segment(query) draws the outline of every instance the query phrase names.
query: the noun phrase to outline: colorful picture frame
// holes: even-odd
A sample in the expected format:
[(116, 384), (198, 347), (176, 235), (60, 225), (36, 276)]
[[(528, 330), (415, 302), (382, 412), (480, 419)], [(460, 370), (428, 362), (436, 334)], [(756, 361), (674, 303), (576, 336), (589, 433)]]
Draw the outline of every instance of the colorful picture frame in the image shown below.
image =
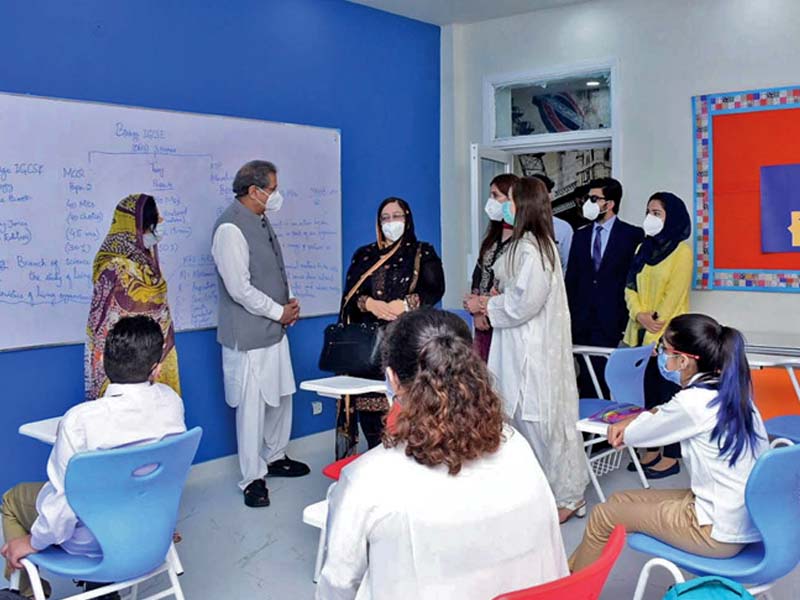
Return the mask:
[(788, 292), (800, 292), (800, 252), (762, 253), (760, 170), (766, 166), (800, 164), (800, 86), (788, 87), (702, 95), (692, 98), (693, 121), (694, 241), (694, 288), (701, 290), (722, 290)]

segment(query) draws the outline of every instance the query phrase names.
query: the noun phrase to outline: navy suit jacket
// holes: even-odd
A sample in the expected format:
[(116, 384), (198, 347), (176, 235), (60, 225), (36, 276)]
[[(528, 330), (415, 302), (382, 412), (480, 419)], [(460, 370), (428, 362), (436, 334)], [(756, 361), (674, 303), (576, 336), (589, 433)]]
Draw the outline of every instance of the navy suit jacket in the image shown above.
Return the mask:
[(591, 255), (591, 244), (593, 223), (580, 228), (575, 233), (571, 248), (566, 276), (566, 286), (571, 316), (573, 343), (616, 347), (622, 339), (628, 320), (628, 314), (624, 294), (628, 274), (634, 254), (645, 237), (642, 229), (622, 221), (617, 217), (612, 228), (599, 270), (595, 271)]

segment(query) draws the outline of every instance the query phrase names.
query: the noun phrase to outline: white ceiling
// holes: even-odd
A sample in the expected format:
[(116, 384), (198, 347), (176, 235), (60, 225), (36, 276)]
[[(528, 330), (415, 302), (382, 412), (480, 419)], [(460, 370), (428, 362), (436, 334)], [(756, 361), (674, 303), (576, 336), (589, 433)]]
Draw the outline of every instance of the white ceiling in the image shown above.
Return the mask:
[(439, 25), (475, 22), (526, 13), (542, 9), (585, 2), (590, 0), (348, 0), (355, 3), (418, 20)]

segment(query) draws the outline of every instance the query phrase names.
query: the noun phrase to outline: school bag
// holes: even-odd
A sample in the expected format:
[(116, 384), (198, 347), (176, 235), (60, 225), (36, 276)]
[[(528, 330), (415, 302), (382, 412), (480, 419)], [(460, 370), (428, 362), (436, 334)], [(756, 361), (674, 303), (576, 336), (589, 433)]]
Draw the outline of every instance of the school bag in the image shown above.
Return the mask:
[(666, 600), (754, 600), (753, 596), (741, 585), (726, 578), (715, 576), (708, 576), (693, 579), (685, 583), (675, 584), (662, 599)]

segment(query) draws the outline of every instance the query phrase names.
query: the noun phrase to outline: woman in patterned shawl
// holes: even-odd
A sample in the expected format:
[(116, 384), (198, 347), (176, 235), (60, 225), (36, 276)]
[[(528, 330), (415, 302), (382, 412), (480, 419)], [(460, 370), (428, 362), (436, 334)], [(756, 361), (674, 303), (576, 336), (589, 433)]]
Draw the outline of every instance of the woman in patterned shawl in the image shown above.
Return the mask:
[(167, 301), (167, 286), (160, 269), (158, 258), (156, 228), (160, 220), (154, 197), (143, 194), (134, 194), (123, 199), (116, 208), (109, 232), (95, 257), (93, 269), (94, 288), (87, 326), (87, 340), (85, 350), (85, 378), (86, 400), (93, 400), (102, 396), (108, 383), (102, 362), (105, 340), (109, 331), (121, 317), (133, 315), (147, 315), (161, 325), (165, 340), (162, 369), (158, 381), (171, 387), (180, 395), (177, 356), (174, 341), (174, 329)]

